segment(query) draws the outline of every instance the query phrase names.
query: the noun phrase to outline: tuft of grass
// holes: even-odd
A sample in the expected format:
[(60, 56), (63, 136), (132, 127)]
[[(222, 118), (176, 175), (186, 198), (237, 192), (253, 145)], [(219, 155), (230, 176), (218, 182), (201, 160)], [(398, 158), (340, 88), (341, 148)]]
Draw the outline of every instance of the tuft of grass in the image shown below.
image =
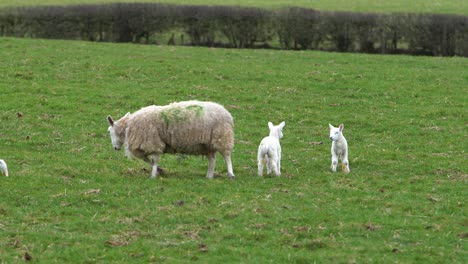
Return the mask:
[[(236, 50), (1, 38), (0, 43), (0, 157), (8, 163), (11, 176), (0, 178), (2, 197), (0, 201), (0, 261), (10, 263), (32, 260), (40, 263), (61, 262), (248, 262), (253, 263), (278, 262), (466, 262), (466, 187), (467, 181), (466, 150), (466, 91), (468, 59), (462, 58), (414, 57), (269, 50)], [(107, 132), (106, 115), (120, 116), (151, 104), (163, 105), (171, 102), (190, 99), (209, 100), (223, 104), (234, 116), (236, 144), (233, 159), (236, 181), (228, 180), (224, 163), (219, 158), (215, 180), (206, 179), (207, 160), (199, 157), (162, 156), (161, 165), (167, 173), (155, 180), (149, 179), (150, 169), (143, 161), (126, 159), (124, 154), (113, 150)], [(268, 132), (267, 121), (278, 122), (284, 120), (289, 124), (284, 128), (282, 176), (259, 178), (256, 174), (256, 152), (259, 142)], [(343, 123), (350, 150), (350, 174), (330, 173), (330, 143), (328, 139), (328, 123)]]

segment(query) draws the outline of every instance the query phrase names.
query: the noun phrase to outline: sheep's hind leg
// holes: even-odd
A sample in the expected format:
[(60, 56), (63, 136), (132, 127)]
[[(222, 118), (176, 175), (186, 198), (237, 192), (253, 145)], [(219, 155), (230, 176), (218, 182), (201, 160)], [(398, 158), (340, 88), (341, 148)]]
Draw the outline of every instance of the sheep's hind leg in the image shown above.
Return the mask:
[(159, 159), (159, 155), (149, 155), (146, 160), (151, 167), (152, 165), (152, 171), (151, 178), (156, 178), (158, 174), (158, 167)]
[(230, 153), (222, 153), (223, 156), (227, 167), (228, 175), (231, 178), (229, 179), (234, 179), (235, 176), (233, 172), (233, 168), (231, 158)]
[(207, 178), (212, 179), (213, 179), (214, 175), (214, 171), (216, 162), (216, 154), (217, 153), (213, 152), (207, 155), (209, 163), (208, 165)]

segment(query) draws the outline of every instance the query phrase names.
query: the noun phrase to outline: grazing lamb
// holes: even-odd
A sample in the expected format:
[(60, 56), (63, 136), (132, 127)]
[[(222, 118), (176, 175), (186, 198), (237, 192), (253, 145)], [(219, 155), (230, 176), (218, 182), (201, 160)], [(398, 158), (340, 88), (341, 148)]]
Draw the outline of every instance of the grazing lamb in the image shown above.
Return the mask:
[(343, 124), (340, 124), (338, 128), (335, 127), (329, 124), (330, 132), (330, 139), (332, 142), (331, 151), (332, 159), (331, 168), (333, 172), (335, 172), (338, 164), (338, 159), (340, 158), (342, 162), (342, 169), (345, 173), (349, 173), (350, 171), (348, 159), (348, 147), (347, 142), (345, 138), (342, 133), (344, 126)]
[(176, 153), (207, 156), (209, 160), (207, 178), (213, 179), (217, 152), (223, 155), (227, 167), (228, 175), (232, 180), (234, 176), (231, 160), (231, 155), (234, 145), (234, 128), (232, 115), (222, 106), (213, 102), (185, 101), (162, 106), (151, 106), (145, 107), (132, 114), (128, 113), (115, 123), (109, 115), (107, 118), (110, 125), (109, 130), (113, 146), (117, 151), (124, 145), (128, 158), (135, 157), (146, 161), (152, 168), (151, 179), (158, 175), (158, 164), (161, 155), (165, 153)]
[(263, 138), (259, 146), (258, 151), (257, 159), (258, 163), (258, 175), (263, 177), (263, 172), (264, 164), (267, 163), (267, 172), (268, 176), (272, 170), (276, 176), (280, 176), (281, 172), (281, 168), (280, 164), (281, 160), (281, 147), (279, 139), (283, 137), (282, 129), (284, 128), (285, 124), (284, 121), (277, 126), (275, 126), (270, 122), (268, 122), (270, 132), (269, 136)]
[(7, 165), (4, 160), (1, 160), (0, 158), (0, 169), (3, 175), (7, 177), (9, 176), (8, 172)]

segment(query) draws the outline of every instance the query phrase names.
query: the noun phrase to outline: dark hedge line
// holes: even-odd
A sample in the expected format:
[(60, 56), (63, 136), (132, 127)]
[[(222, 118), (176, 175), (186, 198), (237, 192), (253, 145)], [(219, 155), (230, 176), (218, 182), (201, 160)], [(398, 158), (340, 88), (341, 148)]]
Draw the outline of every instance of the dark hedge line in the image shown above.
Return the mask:
[(389, 54), (401, 53), (417, 55), (452, 56), (468, 56), (468, 16), (425, 14), (380, 14), (337, 12), (320, 12), (312, 9), (296, 8), (286, 8), (274, 11), (258, 8), (219, 6), (186, 6), (144, 3), (118, 4), (5, 8), (0, 10), (0, 36), (86, 40), (94, 41), (146, 43), (162, 43), (183, 45), (216, 46), (239, 48), (274, 47), (285, 49), (315, 49), (348, 52), (380, 53)]

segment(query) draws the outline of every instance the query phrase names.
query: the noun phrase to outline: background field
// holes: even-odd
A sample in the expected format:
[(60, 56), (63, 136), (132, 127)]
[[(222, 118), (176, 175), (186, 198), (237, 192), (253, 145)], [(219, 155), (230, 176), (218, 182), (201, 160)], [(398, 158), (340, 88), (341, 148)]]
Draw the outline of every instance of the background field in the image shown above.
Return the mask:
[(287, 0), (227, 0), (223, 1), (209, 0), (17, 0), (13, 1), (9, 0), (0, 0), (0, 6), (10, 6), (14, 5), (18, 6), (29, 5), (56, 5), (98, 3), (135, 2), (149, 2), (179, 4), (200, 5), (231, 5), (250, 6), (270, 8), (277, 8), (287, 6), (297, 6), (318, 9), (318, 10), (337, 11), (370, 12), (413, 12), (453, 14), (468, 15), (468, 2), (464, 0), (440, 0), (436, 1), (418, 0), (407, 1), (405, 0), (394, 0), (390, 1), (380, 0), (335, 0), (331, 1), (327, 0), (299, 0), (295, 1)]
[[(66, 262), (224, 262), (274, 263), (351, 262), (438, 262), (467, 263), (466, 150), (468, 60), (460, 58), (439, 58), (257, 50), (238, 50), (16, 39), (2, 38), (0, 42), (0, 157), (8, 161), (11, 177), (0, 177), (0, 262), (14, 263), (30, 257), (39, 263)], [(216, 179), (205, 179), (207, 160), (199, 157), (164, 156), (160, 165), (168, 172), (157, 180), (149, 179), (150, 170), (143, 161), (126, 159), (123, 152), (114, 152), (107, 134), (106, 114), (116, 118), (150, 104), (163, 104), (186, 99), (212, 100), (223, 104), (234, 115), (236, 130), (236, 145), (233, 159), (236, 181), (227, 180), (224, 162), (218, 158)], [(282, 164), (283, 174), (280, 178), (256, 176), (256, 149), (261, 138), (267, 134), (267, 121), (277, 122), (286, 121), (282, 143), (284, 155)], [(329, 172), (328, 123), (345, 125), (344, 133), (350, 143), (350, 175)]]

